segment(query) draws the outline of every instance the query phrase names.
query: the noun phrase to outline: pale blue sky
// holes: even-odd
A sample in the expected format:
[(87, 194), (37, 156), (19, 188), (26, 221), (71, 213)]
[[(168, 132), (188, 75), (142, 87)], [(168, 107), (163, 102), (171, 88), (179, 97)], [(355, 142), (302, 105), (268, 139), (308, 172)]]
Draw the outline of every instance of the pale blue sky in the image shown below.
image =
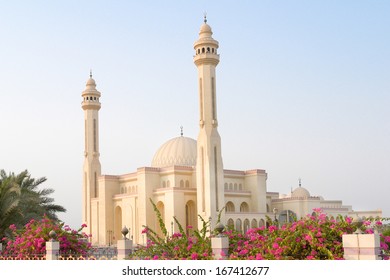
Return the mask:
[(49, 179), (45, 186), (55, 188), (55, 200), (69, 211), (60, 217), (75, 228), (81, 224), (81, 192), (83, 153), (83, 112), (81, 108), (81, 95), (91, 67), (99, 90), (102, 94), (100, 117), (100, 148), (103, 174), (121, 174), (135, 171), (137, 167), (149, 166), (157, 148), (169, 139), (178, 136), (182, 124), (186, 136), (197, 138), (198, 128), (197, 71), (192, 61), (193, 47), (206, 10), (216, 40), (220, 42), (220, 63), (217, 68), (217, 87), (219, 130), (221, 136), (224, 165), (226, 169), (265, 169), (268, 174), (268, 190), (286, 193), (297, 186), (299, 176), (312, 195), (321, 195), (327, 199), (340, 199), (357, 210), (383, 209), (385, 217), (390, 215), (390, 1), (70, 1), (0, 1), (0, 115), (1, 125), (0, 168), (17, 173), (27, 168), (35, 178), (45, 176)]

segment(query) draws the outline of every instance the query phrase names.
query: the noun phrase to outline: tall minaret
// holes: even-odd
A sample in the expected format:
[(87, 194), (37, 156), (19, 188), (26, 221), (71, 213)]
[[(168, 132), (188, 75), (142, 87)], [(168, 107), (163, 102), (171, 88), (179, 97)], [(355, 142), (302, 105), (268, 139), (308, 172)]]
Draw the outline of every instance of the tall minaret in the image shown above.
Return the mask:
[[(215, 69), (219, 62), (219, 54), (217, 54), (218, 42), (212, 38), (212, 31), (205, 16), (204, 23), (200, 29), (199, 38), (194, 44), (195, 53), (194, 62), (198, 69), (199, 98), (200, 118), (200, 129), (197, 141), (197, 164), (196, 168), (197, 188), (197, 208), (198, 214), (207, 221), (211, 217), (211, 229), (215, 227), (219, 211), (224, 207), (224, 191), (223, 186), (224, 182), (223, 169), (223, 165), (221, 153), (221, 139), (217, 129), (218, 125), (217, 114), (216, 83), (216, 76)], [(220, 222), (224, 223), (223, 215)], [(201, 221), (198, 225), (201, 226)]]
[(87, 224), (87, 228), (83, 230), (88, 234), (92, 233), (91, 201), (92, 198), (96, 198), (99, 196), (98, 189), (98, 178), (101, 174), (101, 165), (99, 159), (100, 155), (99, 150), (99, 115), (98, 113), (101, 107), (101, 104), (99, 100), (101, 95), (99, 91), (96, 90), (96, 85), (95, 81), (92, 77), (92, 73), (90, 73), (90, 77), (87, 82), (85, 90), (82, 93), (82, 109), (84, 110), (85, 140), (84, 156), (83, 179), (83, 189), (82, 214), (83, 223)]

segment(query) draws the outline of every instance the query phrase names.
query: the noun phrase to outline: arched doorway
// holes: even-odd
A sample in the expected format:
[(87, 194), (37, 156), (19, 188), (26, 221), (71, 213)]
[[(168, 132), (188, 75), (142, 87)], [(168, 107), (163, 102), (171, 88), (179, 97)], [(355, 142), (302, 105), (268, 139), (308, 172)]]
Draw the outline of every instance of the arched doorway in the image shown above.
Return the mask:
[[(161, 217), (165, 224), (165, 207), (163, 202), (161, 201), (159, 201), (156, 205), (158, 211), (160, 212), (161, 216)], [(164, 237), (162, 230), (160, 227), (160, 225), (157, 219), (156, 218), (155, 229), (156, 233), (161, 237)]]
[(108, 244), (110, 245), (117, 242), (117, 240), (120, 240), (122, 236), (121, 229), (122, 231), (122, 210), (120, 206), (116, 206), (114, 213), (114, 230), (113, 234), (109, 229), (107, 233), (108, 237)]
[(197, 228), (197, 223), (196, 216), (197, 218), (196, 207), (194, 201), (190, 200), (186, 203), (185, 207), (186, 219), (186, 230), (187, 234), (191, 234), (190, 233)]

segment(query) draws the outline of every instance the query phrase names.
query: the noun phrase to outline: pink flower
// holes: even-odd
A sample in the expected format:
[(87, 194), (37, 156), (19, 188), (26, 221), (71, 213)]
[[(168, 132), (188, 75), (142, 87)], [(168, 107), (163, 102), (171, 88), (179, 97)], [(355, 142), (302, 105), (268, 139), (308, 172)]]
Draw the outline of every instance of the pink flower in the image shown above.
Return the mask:
[(87, 226), (85, 223), (81, 225), (82, 228), (86, 228)]
[(275, 225), (271, 225), (268, 229), (270, 233), (274, 232), (277, 228)]
[(376, 225), (382, 225), (382, 222), (378, 220), (377, 222), (376, 220)]
[(9, 227), (9, 229), (14, 230), (12, 231), (16, 230), (16, 228), (15, 224), (11, 224)]
[(191, 256), (192, 261), (193, 260), (197, 260), (198, 256), (198, 254), (196, 253), (192, 253)]
[(256, 260), (263, 260), (264, 259), (260, 253), (257, 253), (256, 256)]
[(159, 258), (159, 256), (158, 255), (154, 255), (153, 260), (158, 260)]
[(246, 249), (244, 249), (240, 251), (239, 254), (240, 255), (244, 255), (248, 254), (248, 250)]
[(187, 229), (192, 229), (193, 228), (190, 224), (189, 226), (188, 224)]
[(311, 242), (312, 241), (312, 237), (308, 234), (306, 234), (304, 238), (306, 241)]
[(380, 247), (381, 248), (385, 250), (388, 250), (389, 248), (389, 247), (385, 242), (381, 242)]
[(143, 234), (147, 234), (149, 230), (148, 227), (145, 227), (142, 231), (141, 233)]
[(272, 244), (272, 246), (274, 249), (278, 249), (279, 248), (279, 244), (275, 242)]
[(372, 223), (370, 221), (366, 220), (367, 221), (363, 221), (363, 225), (366, 226), (368, 226)]
[(187, 251), (190, 251), (192, 248), (192, 244), (191, 244), (187, 246)]

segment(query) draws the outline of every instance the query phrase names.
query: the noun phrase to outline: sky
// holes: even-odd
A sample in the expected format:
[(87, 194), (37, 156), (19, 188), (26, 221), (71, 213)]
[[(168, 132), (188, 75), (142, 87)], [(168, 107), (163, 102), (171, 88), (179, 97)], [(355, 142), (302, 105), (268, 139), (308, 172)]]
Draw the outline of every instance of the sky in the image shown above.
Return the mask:
[(54, 188), (54, 201), (68, 209), (60, 218), (75, 229), (82, 225), (81, 199), (84, 134), (81, 96), (91, 68), (101, 95), (100, 126), (100, 158), (103, 174), (118, 175), (133, 172), (139, 167), (150, 166), (154, 154), (164, 142), (180, 135), (180, 126), (184, 127), (184, 136), (197, 138), (199, 113), (198, 106), (197, 71), (193, 61), (193, 47), (206, 11), (208, 21), (219, 44), (220, 61), (216, 75), (217, 104), (224, 168), (241, 170), (266, 169), (268, 191), (287, 193), (298, 186), (298, 178), (312, 195), (341, 200), (355, 210), (383, 209), (383, 216), (390, 217), (390, 1), (383, 1), (177, 1), (72, 1), (0, 1), (0, 136), (0, 169), (17, 173), (27, 169), (34, 178), (47, 177), (44, 188)]

